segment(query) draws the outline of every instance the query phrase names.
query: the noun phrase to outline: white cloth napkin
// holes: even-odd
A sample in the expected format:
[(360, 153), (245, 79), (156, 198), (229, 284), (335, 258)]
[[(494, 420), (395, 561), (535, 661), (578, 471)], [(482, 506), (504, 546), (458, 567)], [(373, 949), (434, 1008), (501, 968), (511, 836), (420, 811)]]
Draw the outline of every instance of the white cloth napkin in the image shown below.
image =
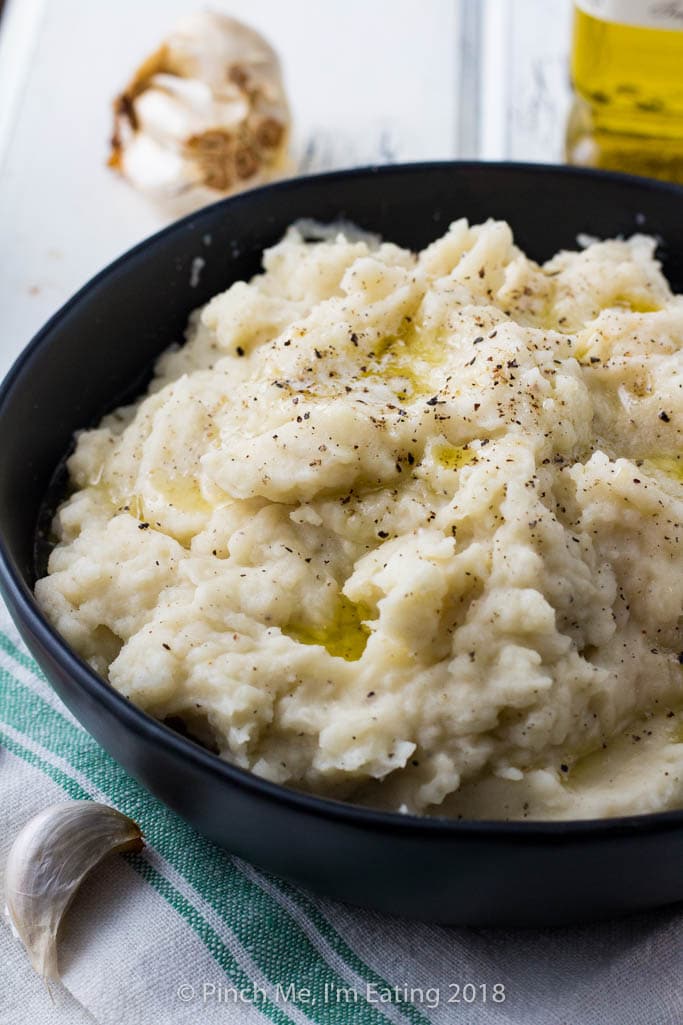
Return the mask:
[(67, 919), (59, 955), (64, 986), (52, 986), (52, 995), (28, 967), (25, 953), (6, 925), (0, 926), (0, 1022), (9, 1025), (194, 1025), (270, 1023), (277, 1025), (435, 1025), (458, 1022), (476, 1025), (680, 1025), (683, 1021), (683, 917), (680, 906), (592, 927), (545, 931), (455, 929), (401, 920), (323, 900), (270, 876), (214, 847), (148, 794), (88, 736), (56, 697), (19, 639), (4, 607), (0, 605), (0, 865), (21, 825), (45, 805), (69, 798), (93, 798), (116, 806), (140, 822), (149, 844), (141, 855), (110, 859), (85, 885)]

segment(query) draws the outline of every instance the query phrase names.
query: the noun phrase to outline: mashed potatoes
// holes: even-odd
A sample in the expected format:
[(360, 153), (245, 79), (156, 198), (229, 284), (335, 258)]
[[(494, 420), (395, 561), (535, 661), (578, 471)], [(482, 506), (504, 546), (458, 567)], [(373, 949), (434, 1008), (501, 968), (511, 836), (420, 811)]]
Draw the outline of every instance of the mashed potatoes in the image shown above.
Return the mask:
[(264, 258), (264, 272), (248, 283), (237, 282), (191, 317), (186, 344), (163, 354), (148, 395), (80, 436), (69, 466), (74, 492), (59, 510), (48, 576), (36, 584), (37, 599), (58, 630), (115, 688), (155, 717), (177, 723), (229, 761), (277, 782), (323, 794), (412, 812), (498, 818), (560, 818), (606, 816), (682, 806), (683, 606), (683, 298), (672, 296), (646, 237), (594, 243), (581, 252), (562, 252), (541, 268), (516, 248), (505, 222), (471, 227), (463, 220), (419, 254), (349, 232), (311, 243), (294, 227)]

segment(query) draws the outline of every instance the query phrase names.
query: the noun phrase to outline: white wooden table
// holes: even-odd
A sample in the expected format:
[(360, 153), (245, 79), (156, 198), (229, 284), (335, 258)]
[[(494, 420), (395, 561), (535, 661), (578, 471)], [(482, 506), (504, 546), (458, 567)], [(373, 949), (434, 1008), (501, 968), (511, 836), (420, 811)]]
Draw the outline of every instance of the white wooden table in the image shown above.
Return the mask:
[[(233, 0), (212, 0), (212, 6), (249, 21), (266, 34), (282, 57), (295, 121), (295, 150), (302, 170), (311, 171), (376, 162), (463, 157), (559, 160), (568, 93), (566, 64), (569, 41), (569, 0)], [(110, 103), (141, 58), (153, 49), (178, 16), (201, 5), (198, 0), (7, 0), (0, 24), (0, 377), (39, 326), (82, 284), (113, 257), (164, 224), (164, 216), (105, 167), (110, 129)]]

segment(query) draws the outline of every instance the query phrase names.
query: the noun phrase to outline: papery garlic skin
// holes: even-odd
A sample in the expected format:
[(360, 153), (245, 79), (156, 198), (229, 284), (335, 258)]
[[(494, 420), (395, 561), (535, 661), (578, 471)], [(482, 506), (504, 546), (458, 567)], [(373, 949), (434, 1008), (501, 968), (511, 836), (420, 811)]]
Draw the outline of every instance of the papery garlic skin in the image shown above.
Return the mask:
[(11, 848), (5, 869), (6, 913), (14, 930), (24, 945), (35, 971), (45, 978), (58, 979), (57, 948), (57, 935), (62, 918), (85, 877), (104, 857), (112, 853), (142, 850), (144, 842), (140, 828), (134, 821), (111, 807), (91, 801), (67, 801), (47, 808), (31, 819), (19, 833)]
[(201, 11), (183, 19), (155, 53), (145, 60), (114, 104), (114, 130), (109, 164), (136, 187), (177, 213), (191, 210), (233, 192), (271, 180), (286, 169), (290, 118), (278, 55), (259, 33), (229, 16)]

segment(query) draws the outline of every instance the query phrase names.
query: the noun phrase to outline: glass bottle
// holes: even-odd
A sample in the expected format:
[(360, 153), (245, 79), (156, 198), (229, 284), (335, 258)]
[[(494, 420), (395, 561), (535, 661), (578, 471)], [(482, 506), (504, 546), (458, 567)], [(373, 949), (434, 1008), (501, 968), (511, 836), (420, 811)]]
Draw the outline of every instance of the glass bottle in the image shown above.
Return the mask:
[(611, 169), (683, 182), (683, 0), (575, 0), (571, 74), (575, 95), (567, 127), (566, 160), (572, 164)]

